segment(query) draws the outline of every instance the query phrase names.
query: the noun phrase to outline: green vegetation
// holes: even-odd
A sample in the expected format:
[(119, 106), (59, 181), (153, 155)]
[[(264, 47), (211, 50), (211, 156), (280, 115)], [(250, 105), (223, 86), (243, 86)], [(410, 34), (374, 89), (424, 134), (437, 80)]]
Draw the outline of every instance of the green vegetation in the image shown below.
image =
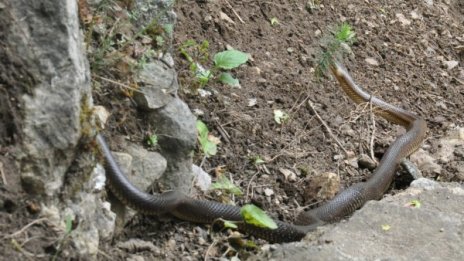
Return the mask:
[(236, 186), (226, 177), (222, 175), (219, 177), (218, 177), (217, 181), (211, 184), (211, 188), (214, 189), (222, 190), (228, 193), (230, 193), (236, 196), (241, 196), (244, 194), (243, 193), (240, 188)]
[(152, 134), (148, 136), (146, 141), (148, 146), (153, 147), (155, 147), (158, 143), (158, 136), (156, 134)]
[(262, 210), (254, 205), (250, 204), (247, 204), (241, 208), (240, 214), (241, 214), (246, 223), (254, 225), (258, 227), (273, 229), (277, 229), (277, 224)]
[(356, 41), (355, 34), (351, 26), (347, 23), (343, 23), (334, 30), (331, 35), (326, 41), (326, 45), (325, 50), (322, 54), (317, 66), (316, 70), (316, 74), (319, 78), (326, 73), (329, 67), (337, 57), (342, 56), (346, 52), (347, 48), (343, 48), (344, 45), (352, 45)]
[(209, 135), (209, 131), (207, 127), (201, 120), (197, 120), (196, 122), (196, 126), (198, 133), (198, 142), (199, 140), (201, 150), (205, 156), (206, 157), (214, 156), (217, 152), (217, 144), (219, 143), (219, 139), (210, 134)]
[(191, 76), (195, 79), (197, 88), (202, 88), (208, 84), (212, 80), (217, 80), (224, 84), (235, 87), (240, 86), (239, 80), (233, 77), (229, 70), (236, 68), (248, 61), (248, 54), (237, 50), (228, 50), (217, 53), (213, 56), (213, 63), (209, 69), (204, 65), (209, 63), (210, 58), (209, 49), (209, 42), (205, 40), (199, 43), (193, 40), (187, 40), (181, 46), (179, 50), (182, 55), (189, 63), (189, 68)]

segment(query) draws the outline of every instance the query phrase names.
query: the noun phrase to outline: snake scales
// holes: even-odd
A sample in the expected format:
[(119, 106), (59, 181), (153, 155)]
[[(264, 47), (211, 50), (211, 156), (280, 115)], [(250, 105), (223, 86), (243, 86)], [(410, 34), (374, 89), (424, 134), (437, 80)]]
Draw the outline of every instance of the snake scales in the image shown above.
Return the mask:
[[(313, 230), (318, 226), (325, 223), (334, 221), (352, 213), (368, 201), (380, 199), (393, 180), (395, 171), (403, 158), (408, 156), (418, 148), (425, 137), (427, 127), (425, 121), (420, 117), (410, 112), (387, 103), (369, 94), (356, 85), (346, 70), (339, 63), (333, 63), (330, 69), (344, 91), (356, 103), (371, 102), (375, 113), (391, 122), (405, 127), (407, 132), (396, 139), (387, 150), (371, 178), (365, 182), (357, 183), (340, 192), (333, 199), (318, 207), (301, 213), (297, 218), (298, 225), (277, 221), (278, 228), (273, 230), (258, 227), (242, 222), (238, 222), (239, 230), (273, 242), (287, 242), (300, 240), (309, 232)], [(142, 213), (155, 215), (170, 214), (182, 220), (200, 223), (210, 223), (219, 218), (233, 221), (243, 221), (239, 207), (212, 201), (193, 199), (179, 192), (171, 191), (156, 195), (149, 194), (140, 190), (131, 183), (124, 174), (113, 157), (102, 135), (98, 133), (96, 140), (105, 160), (105, 166), (110, 187), (113, 192), (119, 199), (130, 207)]]

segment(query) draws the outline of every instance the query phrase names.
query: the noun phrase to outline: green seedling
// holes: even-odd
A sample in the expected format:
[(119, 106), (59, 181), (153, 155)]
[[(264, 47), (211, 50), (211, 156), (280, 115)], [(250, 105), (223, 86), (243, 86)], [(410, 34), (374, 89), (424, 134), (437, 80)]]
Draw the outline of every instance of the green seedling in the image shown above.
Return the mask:
[(196, 126), (198, 133), (198, 138), (200, 145), (202, 151), (206, 157), (213, 156), (217, 153), (217, 144), (219, 143), (219, 139), (210, 134), (208, 128), (202, 121), (198, 120), (196, 122)]
[(329, 67), (336, 57), (343, 55), (346, 50), (345, 48), (342, 48), (342, 45), (347, 45), (349, 46), (356, 42), (356, 35), (351, 26), (347, 23), (343, 23), (335, 29), (327, 40), (325, 51), (323, 52), (319, 61), (316, 70), (316, 76), (321, 77), (327, 72)]
[(147, 137), (147, 141), (146, 141), (148, 146), (153, 147), (155, 147), (158, 143), (158, 136), (156, 134), (152, 134)]
[(243, 193), (240, 188), (234, 185), (229, 179), (224, 176), (220, 176), (217, 180), (217, 181), (211, 184), (211, 188), (214, 189), (222, 190), (228, 193), (230, 193), (236, 196), (241, 196), (244, 194)]
[(224, 84), (234, 87), (240, 87), (239, 80), (234, 77), (227, 71), (236, 68), (248, 61), (248, 54), (237, 50), (229, 50), (217, 53), (213, 57), (213, 64), (210, 69), (206, 68), (205, 66), (209, 61), (209, 44), (207, 40), (199, 44), (193, 40), (187, 40), (180, 47), (180, 52), (189, 63), (189, 70), (199, 84), (199, 88), (206, 86), (210, 80), (215, 79)]

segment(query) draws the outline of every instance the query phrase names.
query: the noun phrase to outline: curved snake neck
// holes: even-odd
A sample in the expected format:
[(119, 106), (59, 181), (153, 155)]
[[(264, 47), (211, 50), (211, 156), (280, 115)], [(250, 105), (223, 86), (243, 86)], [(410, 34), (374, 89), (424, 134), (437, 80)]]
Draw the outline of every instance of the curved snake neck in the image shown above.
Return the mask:
[(128, 206), (143, 213), (156, 215), (169, 214), (183, 220), (200, 223), (210, 223), (219, 218), (232, 221), (238, 221), (239, 230), (273, 242), (287, 242), (299, 240), (318, 226), (327, 222), (332, 222), (350, 214), (370, 200), (380, 199), (393, 180), (395, 171), (403, 158), (408, 156), (418, 148), (425, 137), (427, 126), (423, 119), (410, 112), (387, 103), (369, 94), (356, 85), (348, 73), (337, 63), (333, 63), (330, 69), (344, 91), (355, 103), (371, 102), (374, 108), (374, 112), (391, 122), (404, 126), (407, 132), (397, 138), (385, 153), (373, 175), (368, 181), (355, 184), (342, 191), (331, 200), (316, 208), (303, 212), (298, 216), (296, 221), (298, 225), (277, 221), (278, 228), (273, 230), (257, 227), (243, 222), (239, 207), (228, 205), (213, 201), (193, 199), (181, 193), (173, 191), (155, 195), (149, 194), (140, 190), (131, 183), (124, 174), (115, 160), (106, 142), (101, 134), (97, 134), (96, 139), (105, 161), (105, 165), (110, 188), (117, 197)]

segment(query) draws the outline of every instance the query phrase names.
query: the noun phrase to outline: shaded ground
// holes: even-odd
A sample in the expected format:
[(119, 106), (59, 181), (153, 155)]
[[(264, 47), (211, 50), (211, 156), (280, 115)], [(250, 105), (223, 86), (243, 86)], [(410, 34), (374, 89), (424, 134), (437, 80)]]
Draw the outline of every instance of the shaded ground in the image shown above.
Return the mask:
[[(308, 99), (313, 103), (318, 113), (342, 143), (343, 147), (357, 155), (370, 153), (370, 140), (374, 128), (368, 106), (354, 107), (333, 80), (315, 78), (314, 71), (323, 35), (340, 22), (345, 21), (352, 25), (357, 34), (358, 42), (352, 47), (353, 55), (344, 62), (355, 80), (375, 95), (424, 116), (430, 128), (428, 138), (422, 147), (432, 154), (439, 149), (438, 140), (451, 125), (463, 126), (464, 96), (464, 7), (458, 0), (436, 1), (430, 7), (422, 0), (368, 2), (359, 0), (349, 1), (322, 1), (309, 8), (310, 1), (219, 1), (178, 1), (175, 10), (178, 16), (173, 50), (182, 88), (180, 95), (208, 126), (214, 135), (221, 138), (218, 154), (205, 162), (204, 169), (214, 176), (215, 168), (222, 165), (226, 172), (245, 193), (244, 197), (235, 199), (238, 205), (249, 201), (256, 204), (280, 219), (291, 221), (301, 206), (310, 205), (321, 200), (311, 192), (305, 192), (310, 176), (330, 171), (340, 176), (343, 187), (367, 179), (369, 171), (361, 171), (345, 162), (343, 151), (329, 135), (307, 104)], [(142, 256), (147, 259), (192, 260), (235, 256), (234, 244), (223, 234), (208, 234), (208, 227), (180, 222), (158, 223), (148, 217), (138, 216), (112, 243), (103, 245), (100, 259), (122, 260), (129, 257)], [(187, 39), (208, 40), (211, 55), (229, 46), (251, 54), (253, 60), (232, 72), (241, 82), (241, 89), (210, 82), (204, 89), (214, 94), (205, 98), (198, 94), (185, 60), (177, 50)], [(130, 136), (133, 141), (140, 141), (153, 129), (143, 124), (143, 114), (136, 111), (134, 105), (118, 91), (104, 86), (95, 90), (96, 102), (106, 106), (114, 114), (109, 124), (111, 134)], [(374, 152), (378, 157), (402, 130), (376, 117)], [(16, 220), (18, 230), (34, 218), (34, 214), (19, 210), (8, 211), (4, 205), (0, 217), (2, 224)], [(441, 174), (424, 171), (424, 176), (443, 181), (459, 181), (456, 161), (443, 166)], [(153, 244), (145, 247), (118, 247), (117, 243), (136, 237)], [(290, 119), (282, 125), (275, 123), (273, 112), (277, 108), (289, 114)], [(2, 192), (2, 198), (10, 199), (22, 207), (26, 204), (22, 197)], [(33, 251), (46, 252), (46, 244), (40, 242), (33, 246)], [(281, 170), (295, 172), (296, 179), (286, 179)], [(258, 166), (253, 161), (258, 156), (266, 162)], [(246, 258), (247, 252), (242, 250), (238, 257)], [(395, 184), (392, 193), (405, 184)], [(275, 17), (279, 23), (273, 26), (270, 22)], [(256, 99), (256, 105), (250, 106), (250, 99)], [(455, 60), (459, 65), (449, 69)]]

